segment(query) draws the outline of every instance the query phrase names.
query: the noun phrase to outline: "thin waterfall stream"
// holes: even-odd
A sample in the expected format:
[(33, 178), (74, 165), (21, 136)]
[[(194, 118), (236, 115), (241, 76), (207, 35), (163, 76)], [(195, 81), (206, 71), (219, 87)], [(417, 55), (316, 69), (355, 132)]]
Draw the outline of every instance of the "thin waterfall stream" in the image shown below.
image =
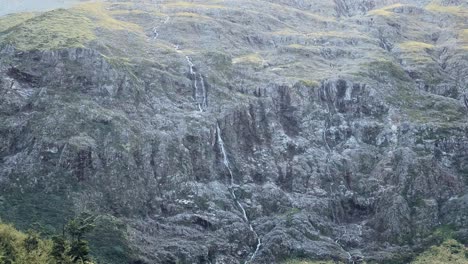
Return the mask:
[[(189, 70), (191, 77), (192, 75), (193, 83), (193, 87), (194, 89), (193, 96), (196, 103), (200, 112), (204, 112), (206, 109), (208, 105), (207, 104), (207, 94), (203, 76), (195, 70), (195, 66), (190, 57), (189, 56), (185, 56), (187, 62), (189, 66)], [(200, 87), (199, 85), (200, 82)]]
[[(223, 163), (229, 173), (229, 192), (233, 200), (240, 210), (241, 211), (243, 220), (247, 223), (249, 228), (253, 233), (257, 240), (257, 244), (255, 250), (248, 259), (243, 263), (246, 264), (251, 263), (255, 258), (262, 245), (261, 240), (252, 225), (244, 207), (240, 202), (237, 197), (234, 191), (234, 184), (233, 173), (230, 167), (230, 163), (227, 154), (219, 125), (217, 122), (217, 134), (219, 146), (221, 150), (223, 157)], [(189, 73), (193, 80), (193, 87), (194, 89), (193, 96), (196, 103), (200, 112), (204, 112), (208, 108), (207, 91), (204, 78), (202, 74), (196, 71), (195, 65), (190, 57), (187, 55), (185, 58), (189, 67)], [(157, 40), (160, 34), (158, 33), (159, 25), (153, 28), (153, 40)], [(173, 46), (176, 52), (180, 52), (179, 45), (173, 43)], [(170, 19), (169, 15), (163, 23), (163, 24), (167, 24)]]
[(234, 191), (234, 186), (233, 173), (230, 167), (230, 163), (227, 154), (219, 125), (218, 122), (216, 127), (219, 146), (223, 155), (223, 163), (229, 173), (230, 179), (229, 178), (230, 183), (229, 190), (233, 200), (237, 205), (240, 209), (242, 213), (244, 221), (248, 224), (249, 228), (254, 234), (254, 235), (257, 240), (257, 245), (255, 250), (250, 257), (244, 264), (251, 263), (255, 258), (258, 252), (262, 245), (261, 240), (252, 225), (248, 217), (244, 207), (239, 201)]
[[(205, 112), (208, 106), (207, 93), (205, 82), (203, 75), (195, 70), (195, 66), (192, 60), (189, 56), (184, 56), (189, 66), (190, 75), (193, 80), (193, 97), (197, 105), (199, 112)], [(153, 27), (153, 40), (157, 40), (160, 35), (158, 31), (161, 25), (167, 24), (171, 20), (168, 15), (165, 20), (159, 25)], [(180, 52), (179, 45), (170, 43), (172, 44), (176, 52)], [(201, 87), (199, 87), (199, 81)]]

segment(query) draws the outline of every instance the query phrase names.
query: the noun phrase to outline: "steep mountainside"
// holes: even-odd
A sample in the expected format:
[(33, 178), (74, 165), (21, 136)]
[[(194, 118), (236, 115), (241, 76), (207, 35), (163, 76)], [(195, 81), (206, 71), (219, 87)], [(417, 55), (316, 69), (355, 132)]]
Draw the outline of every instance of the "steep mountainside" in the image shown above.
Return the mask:
[(333, 260), (349, 263), (408, 263), (415, 254), (434, 244), (447, 234), (466, 244), (468, 240), (468, 2), (461, 0), (266, 0), (116, 1), (101, 3), (84, 3), (71, 8), (39, 13), (24, 13), (0, 17), (0, 218), (22, 229), (40, 225), (46, 233), (59, 232), (68, 218), (85, 211), (100, 215), (97, 229), (90, 239), (99, 263), (279, 263), (288, 259)]

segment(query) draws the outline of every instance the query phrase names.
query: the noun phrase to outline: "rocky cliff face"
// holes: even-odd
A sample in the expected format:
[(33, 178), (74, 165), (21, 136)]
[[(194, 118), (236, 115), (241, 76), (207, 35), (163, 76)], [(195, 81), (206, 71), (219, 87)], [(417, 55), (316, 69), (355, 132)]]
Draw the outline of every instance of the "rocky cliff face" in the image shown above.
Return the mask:
[(468, 240), (468, 142), (467, 109), (463, 102), (468, 88), (468, 59), (467, 4), (463, 1), (320, 1), (316, 0), (224, 1), (199, 0), (187, 2), (159, 1), (107, 2), (103, 4), (86, 4), (70, 9), (0, 18), (0, 189), (0, 216), (22, 228), (38, 223), (52, 233), (70, 216), (85, 210), (102, 216), (93, 240), (96, 256), (105, 263), (279, 263), (287, 258), (330, 259), (348, 262), (406, 263), (416, 252), (432, 244), (442, 230), (453, 232), (462, 241)]

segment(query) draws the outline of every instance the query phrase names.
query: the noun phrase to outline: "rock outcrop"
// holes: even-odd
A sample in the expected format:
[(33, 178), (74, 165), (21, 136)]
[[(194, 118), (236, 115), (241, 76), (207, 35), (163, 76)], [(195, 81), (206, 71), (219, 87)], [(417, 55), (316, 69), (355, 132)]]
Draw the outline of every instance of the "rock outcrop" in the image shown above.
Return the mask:
[(348, 1), (344, 0), (200, 1), (185, 2), (159, 1), (109, 2), (92, 8), (102, 8), (106, 20), (77, 7), (66, 12), (86, 16), (97, 23), (93, 37), (69, 39), (51, 47), (46, 42), (34, 47), (22, 45), (14, 35), (27, 28), (33, 34), (55, 34), (40, 26), (64, 11), (52, 11), (15, 24), (13, 16), (0, 19), (13, 25), (0, 31), (0, 217), (25, 228), (39, 222), (49, 232), (57, 231), (68, 216), (84, 211), (102, 215), (102, 227), (96, 230), (96, 257), (110, 263), (276, 263), (288, 258), (327, 259), (356, 263), (363, 259), (380, 263), (391, 261), (406, 262), (416, 252), (434, 243), (436, 229), (450, 229), (463, 241), (467, 241), (468, 111), (464, 104), (468, 73), (466, 21), (468, 10), (464, 1)]

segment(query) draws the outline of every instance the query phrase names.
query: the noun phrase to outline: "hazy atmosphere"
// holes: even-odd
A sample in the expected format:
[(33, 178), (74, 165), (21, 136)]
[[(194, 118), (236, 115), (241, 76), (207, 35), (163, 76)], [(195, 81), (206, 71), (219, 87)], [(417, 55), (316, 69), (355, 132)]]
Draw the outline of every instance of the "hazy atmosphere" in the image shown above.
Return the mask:
[(36, 0), (0, 0), (0, 16), (8, 14), (16, 13), (21, 12), (39, 12), (46, 11), (58, 8), (66, 8), (78, 3), (84, 2), (86, 1), (80, 0)]

